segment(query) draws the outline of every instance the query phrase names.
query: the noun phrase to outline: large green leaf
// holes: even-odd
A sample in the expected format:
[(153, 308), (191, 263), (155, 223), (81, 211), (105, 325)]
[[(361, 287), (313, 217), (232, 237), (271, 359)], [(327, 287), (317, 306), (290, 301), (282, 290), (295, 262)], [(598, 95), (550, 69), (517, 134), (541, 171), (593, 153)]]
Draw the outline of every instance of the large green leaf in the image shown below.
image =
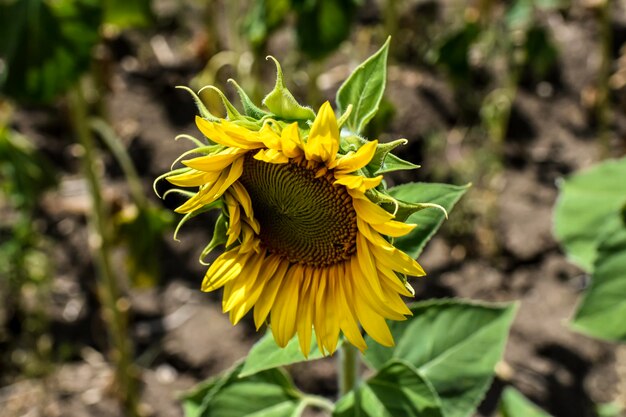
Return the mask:
[[(468, 190), (469, 186), (457, 186), (445, 184), (433, 183), (409, 183), (394, 187), (388, 190), (391, 195), (396, 199), (412, 203), (433, 203), (441, 206), (450, 212), (457, 202), (464, 194)], [(412, 232), (395, 240), (394, 245), (414, 258), (420, 254), (426, 244), (435, 233), (444, 221), (445, 217), (444, 213), (440, 210), (431, 208), (422, 210), (412, 214), (407, 220), (408, 223), (414, 223), (418, 225)]]
[(243, 365), (239, 365), (224, 375), (217, 377), (206, 382), (184, 397), (183, 406), (186, 417), (297, 417), (303, 397), (296, 389), (286, 374), (278, 369), (272, 369), (244, 378), (238, 378)]
[(598, 338), (626, 342), (626, 297), (626, 228), (622, 227), (610, 234), (607, 239), (600, 244), (594, 268), (590, 287), (585, 294), (581, 304), (578, 309), (572, 324), (575, 329)]
[(550, 417), (550, 415), (538, 407), (530, 401), (522, 394), (517, 390), (511, 387), (507, 387), (503, 392), (500, 405), (500, 410), (503, 417)]
[[(253, 346), (246, 359), (240, 375), (242, 377), (248, 376), (264, 370), (272, 368), (324, 357), (319, 349), (315, 340), (311, 340), (311, 350), (308, 358), (305, 358), (300, 349), (298, 338), (292, 338), (284, 348), (280, 348), (275, 342), (271, 331), (268, 329), (267, 333)], [(338, 343), (338, 348), (342, 345), (341, 338)]]
[(370, 340), (365, 356), (367, 361), (377, 369), (383, 368), (392, 359), (401, 359), (410, 363), (431, 383), (442, 402), (443, 413), (445, 417), (462, 417), (470, 415), (483, 397), (491, 382), (496, 363), (500, 360), (511, 323), (516, 309), (516, 305), (498, 305), (457, 300), (438, 300), (418, 303), (412, 306), (413, 317), (406, 321), (389, 323), (397, 346), (391, 349), (380, 346)]
[(620, 210), (626, 201), (626, 159), (605, 161), (590, 169), (574, 175), (562, 182), (560, 186), (561, 190), (555, 211), (555, 233), (570, 258), (585, 270), (590, 271), (596, 258), (599, 243), (611, 231), (621, 227)]
[(55, 1), (35, 0), (2, 0), (0, 4), (0, 61), (4, 61), (6, 65), (0, 67), (0, 92), (20, 100), (46, 102), (64, 92), (77, 81), (81, 74), (88, 69), (91, 61), (91, 49), (99, 41), (99, 28), (101, 21), (101, 8), (98, 0), (59, 0)]
[(443, 417), (440, 401), (430, 385), (411, 365), (402, 361), (395, 360), (387, 364), (372, 377), (359, 386), (357, 390), (340, 399), (335, 408), (334, 417), (350, 417), (354, 416), (371, 417)]
[(360, 134), (369, 121), (373, 118), (377, 111), (385, 89), (386, 83), (386, 76), (387, 58), (390, 39), (389, 37), (384, 45), (373, 55), (360, 65), (349, 77), (342, 85), (337, 92), (336, 101), (339, 113), (343, 114), (350, 105), (354, 106), (345, 124), (349, 131), (355, 134)]

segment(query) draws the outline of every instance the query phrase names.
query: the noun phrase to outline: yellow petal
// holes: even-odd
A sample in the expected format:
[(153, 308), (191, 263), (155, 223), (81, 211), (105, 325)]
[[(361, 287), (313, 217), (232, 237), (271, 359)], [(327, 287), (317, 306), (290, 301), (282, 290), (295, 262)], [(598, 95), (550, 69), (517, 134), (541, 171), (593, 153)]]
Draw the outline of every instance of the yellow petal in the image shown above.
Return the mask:
[(221, 254), (210, 266), (204, 278), (201, 289), (205, 292), (209, 292), (221, 287), (226, 283), (240, 274), (249, 257), (249, 254), (241, 254), (239, 251), (239, 247)]
[(397, 249), (381, 248), (374, 244), (373, 243), (370, 247), (376, 258), (379, 263), (384, 266), (395, 271), (401, 272), (401, 273), (418, 277), (426, 275), (425, 271), (423, 269), (419, 264), (419, 263), (403, 252)]
[(366, 279), (363, 275), (358, 264), (358, 261), (354, 259), (350, 263), (349, 267), (351, 271), (355, 285), (353, 289), (355, 297), (363, 299), (370, 307), (373, 310), (378, 314), (384, 317), (396, 320), (405, 320), (405, 317), (392, 309), (388, 306), (383, 298), (382, 287), (381, 290), (381, 295), (376, 294), (369, 280)]
[(239, 237), (241, 231), (240, 212), (240, 207), (237, 201), (229, 194), (225, 194), (225, 199), (227, 206), (229, 214), (229, 225), (226, 233), (227, 233), (228, 238), (226, 243), (226, 247), (228, 247), (234, 243)]
[(348, 173), (353, 172), (366, 166), (372, 159), (375, 153), (378, 142), (379, 141), (376, 140), (370, 141), (360, 147), (356, 152), (350, 153), (341, 157), (336, 161), (336, 165), (333, 167), (340, 173)]
[(274, 303), (278, 291), (287, 271), (289, 266), (289, 262), (282, 260), (280, 263), (276, 271), (266, 284), (260, 297), (254, 308), (254, 319), (257, 331), (264, 323)]
[(327, 100), (321, 107), (314, 121), (310, 131), (308, 139), (304, 146), (305, 155), (308, 160), (314, 160), (320, 162), (332, 163), (335, 159), (339, 148), (339, 132), (336, 118), (334, 112)]
[(394, 215), (388, 212), (365, 197), (361, 198), (353, 198), (353, 206), (359, 218), (363, 219), (366, 222), (372, 224), (380, 224), (385, 223), (393, 219)]
[(200, 186), (206, 184), (210, 184), (217, 180), (220, 174), (219, 172), (204, 172), (190, 169), (189, 171), (180, 174), (174, 175), (167, 177), (167, 181), (177, 186), (184, 187), (193, 187)]
[(260, 139), (267, 148), (272, 149), (279, 150), (281, 149), (280, 142), (280, 136), (269, 126), (271, 125), (265, 123), (259, 132)]
[(253, 299), (257, 298), (263, 287), (260, 275), (260, 270), (264, 263), (265, 254), (261, 254), (252, 257), (243, 270), (238, 279), (232, 281), (232, 287), (229, 292), (229, 298), (224, 290), (223, 307), (224, 312), (230, 312), (230, 319), (233, 325), (236, 325), (246, 314), (254, 303)]
[(228, 148), (216, 154), (204, 156), (182, 161), (183, 164), (196, 170), (209, 172), (220, 171), (227, 167), (236, 159), (241, 155), (247, 152), (245, 149), (233, 148)]
[(344, 262), (340, 268), (341, 278), (337, 282), (336, 294), (338, 305), (340, 321), (340, 326), (345, 336), (351, 344), (355, 346), (362, 352), (367, 348), (365, 341), (361, 333), (358, 325), (358, 321), (355, 314), (353, 305), (354, 301), (354, 294), (352, 290), (352, 275)]
[(312, 268), (306, 267), (304, 270), (304, 279), (301, 290), (301, 298), (298, 305), (297, 318), (297, 326), (296, 330), (298, 335), (299, 343), (303, 355), (307, 358), (309, 354), (311, 345), (312, 331), (315, 300), (315, 295), (313, 292), (311, 283), (313, 272)]
[(315, 268), (313, 274), (312, 287), (313, 289), (311, 294), (315, 296), (314, 321), (314, 327), (318, 346), (321, 352), (325, 355), (327, 350), (327, 333), (325, 323), (325, 311), (326, 309), (325, 302), (327, 282), (327, 270), (323, 268)]
[(375, 341), (384, 346), (390, 347), (394, 345), (393, 337), (383, 317), (382, 317), (370, 308), (364, 300), (359, 297), (355, 297), (355, 310), (358, 318), (364, 329)]
[(396, 274), (393, 270), (383, 266), (379, 263), (377, 267), (379, 274), (379, 276), (383, 278), (388, 286), (398, 293), (404, 296), (409, 297), (413, 297), (414, 295), (407, 287)]
[(234, 299), (225, 305), (225, 311), (229, 311), (230, 309), (237, 310), (235, 315), (243, 317), (256, 303), (262, 293), (265, 286), (276, 270), (280, 262), (280, 258), (275, 255), (271, 255), (265, 259), (265, 253), (263, 253), (255, 256), (263, 261), (260, 268), (256, 273), (256, 279), (249, 277), (243, 277), (247, 283), (245, 286), (246, 287), (245, 294), (242, 294), (241, 299)]
[(373, 289), (377, 297), (384, 299), (384, 295), (379, 281), (374, 258), (370, 252), (368, 243), (364, 235), (360, 233), (357, 233), (357, 239), (356, 243), (357, 249), (357, 260), (361, 270), (362, 276), (370, 285)]
[(300, 292), (299, 289), (302, 278), (302, 266), (298, 264), (291, 266), (281, 286), (271, 311), (271, 326), (273, 335), (276, 342), (280, 347), (285, 347), (290, 340), (295, 335), (296, 327), (298, 304)]
[(368, 190), (377, 187), (382, 181), (383, 176), (382, 175), (372, 178), (367, 178), (360, 175), (344, 175), (336, 174), (336, 178), (334, 184), (344, 185), (347, 189), (357, 190), (363, 193)]
[(289, 161), (288, 157), (280, 151), (273, 149), (261, 149), (254, 155), (254, 159), (256, 159), (267, 163), (278, 164), (283, 164)]
[(243, 157), (239, 157), (230, 167), (229, 169), (221, 172), (218, 179), (209, 187), (200, 190), (197, 194), (182, 205), (178, 207), (175, 211), (181, 213), (186, 213), (195, 210), (203, 205), (210, 204), (221, 196), (241, 175), (243, 171)]
[(299, 133), (298, 127), (298, 123), (294, 122), (283, 129), (281, 134), (281, 138), (282, 152), (289, 158), (294, 158), (302, 155), (302, 142)]
[[(322, 307), (324, 312), (325, 320), (323, 325), (325, 326), (326, 346), (327, 349), (331, 355), (336, 351), (337, 343), (339, 338), (341, 318), (339, 314), (339, 302), (337, 298), (337, 283), (339, 279), (336, 265), (331, 266), (326, 268), (328, 273), (328, 279), (326, 289), (326, 296)], [(321, 307), (318, 303), (317, 308)]]
[(215, 142), (228, 147), (232, 147), (244, 149), (255, 149), (264, 146), (259, 136), (258, 132), (251, 131), (226, 120), (221, 120), (220, 123), (210, 122), (196, 115), (196, 124), (198, 128), (206, 137)]
[(243, 207), (245, 215), (250, 219), (254, 218), (251, 199), (247, 191), (243, 185), (238, 181), (237, 181), (232, 184), (230, 191), (232, 195), (239, 203)]
[(398, 237), (403, 236), (411, 232), (417, 225), (415, 224), (409, 224), (400, 222), (393, 220), (384, 223), (378, 224), (371, 224), (371, 227), (378, 232), (385, 235), (392, 237)]

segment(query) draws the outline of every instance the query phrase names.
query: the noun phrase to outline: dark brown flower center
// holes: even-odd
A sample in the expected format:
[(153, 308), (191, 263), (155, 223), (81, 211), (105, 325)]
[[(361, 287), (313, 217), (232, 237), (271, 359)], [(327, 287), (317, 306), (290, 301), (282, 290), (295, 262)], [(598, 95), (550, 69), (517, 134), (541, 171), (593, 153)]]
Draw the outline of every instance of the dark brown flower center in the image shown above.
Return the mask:
[(248, 192), (252, 201), (255, 218), (259, 221), (261, 242), (271, 253), (275, 253), (294, 263), (311, 266), (323, 267), (348, 260), (356, 251), (356, 236), (357, 232), (356, 215), (351, 198), (344, 186), (333, 186), (334, 177), (331, 171), (315, 179), (317, 168), (309, 168), (306, 161), (297, 162), (293, 160), (284, 164), (272, 164), (256, 160), (249, 152), (245, 159), (243, 173), (239, 180)]

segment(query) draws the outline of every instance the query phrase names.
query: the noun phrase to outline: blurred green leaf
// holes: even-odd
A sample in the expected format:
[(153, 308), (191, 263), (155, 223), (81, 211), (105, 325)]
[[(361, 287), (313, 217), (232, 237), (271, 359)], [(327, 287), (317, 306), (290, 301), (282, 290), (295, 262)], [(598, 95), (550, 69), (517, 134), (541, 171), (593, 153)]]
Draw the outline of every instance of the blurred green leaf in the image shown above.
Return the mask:
[(13, 206), (19, 210), (29, 210), (33, 209), (41, 193), (56, 182), (56, 174), (49, 161), (40, 154), (25, 136), (0, 126), (0, 192), (5, 194)]
[(595, 408), (597, 413), (598, 417), (619, 417), (623, 415), (622, 412), (625, 411), (624, 405), (620, 404), (617, 402), (612, 402), (610, 403), (604, 403), (596, 404)]
[[(449, 212), (450, 212), (458, 201), (465, 193), (468, 189), (469, 185), (462, 186), (434, 183), (407, 183), (392, 188), (388, 190), (390, 195), (396, 199), (412, 203), (432, 203), (440, 205)], [(412, 214), (405, 221), (409, 223), (414, 223), (419, 225), (407, 235), (395, 239), (394, 245), (406, 253), (415, 258), (421, 253), (426, 244), (439, 228), (445, 219), (445, 215), (442, 211), (432, 208), (422, 210)]]
[(243, 365), (239, 365), (228, 372), (210, 380), (202, 384), (184, 397), (183, 406), (185, 417), (296, 417), (301, 414), (296, 411), (301, 409), (300, 404), (302, 396), (285, 373), (277, 369), (267, 370), (245, 378), (238, 378)]
[(345, 396), (338, 401), (333, 417), (350, 417), (354, 416), (371, 417), (442, 417), (441, 403), (431, 385), (409, 364), (402, 361), (394, 360), (384, 366), (372, 377), (359, 386), (356, 391)]
[(550, 417), (550, 415), (535, 405), (516, 389), (508, 386), (503, 392), (500, 405), (500, 410), (503, 417)]
[(443, 68), (454, 82), (459, 83), (467, 83), (472, 79), (469, 58), (470, 47), (476, 42), (481, 32), (479, 24), (467, 22), (462, 28), (452, 32), (444, 37), (433, 52), (432, 60), (439, 66)]
[(339, 113), (343, 114), (349, 105), (353, 106), (352, 110), (345, 124), (347, 128), (351, 133), (360, 134), (369, 121), (373, 118), (377, 111), (385, 89), (386, 83), (386, 72), (388, 51), (390, 39), (389, 37), (385, 43), (378, 51), (357, 67), (337, 91), (336, 100)]
[(535, 81), (543, 80), (557, 64), (558, 56), (558, 51), (546, 29), (540, 26), (534, 25), (526, 32), (526, 40), (524, 45), (526, 57), (526, 71), (528, 71)]
[(98, 41), (102, 12), (99, 0), (58, 0), (54, 1), (38, 0), (2, 0), (0, 4), (0, 61), (4, 61), (4, 66), (0, 66), (0, 92), (19, 100), (42, 102), (50, 101), (73, 85), (90, 65), (92, 48)]
[(136, 287), (153, 287), (159, 282), (162, 265), (162, 240), (165, 231), (170, 228), (173, 222), (173, 217), (170, 212), (160, 207), (150, 204), (138, 210), (133, 204), (130, 209), (120, 212), (115, 219), (119, 226), (117, 239), (129, 249), (126, 261), (132, 285)]
[(594, 266), (590, 289), (587, 290), (571, 324), (573, 328), (584, 333), (598, 338), (622, 342), (626, 342), (626, 323), (624, 319), (626, 315), (626, 228), (622, 227), (611, 233), (599, 246)]
[(152, 23), (153, 17), (151, 6), (151, 0), (103, 0), (104, 12), (104, 22), (115, 26), (121, 29), (136, 27), (145, 27)]
[[(324, 356), (320, 351), (314, 339), (311, 343), (311, 350), (308, 358), (305, 358), (300, 349), (298, 338), (292, 338), (285, 348), (280, 348), (275, 342), (270, 329), (268, 329), (266, 333), (252, 348), (245, 361), (240, 377), (245, 377), (259, 372), (265, 370), (286, 365), (323, 358)], [(337, 348), (344, 342), (340, 338)]]
[(258, 0), (253, 3), (244, 20), (244, 32), (253, 47), (259, 48), (266, 43), (269, 36), (281, 24), (291, 8), (291, 0)]
[(306, 54), (315, 59), (320, 59), (337, 49), (341, 43), (348, 38), (356, 12), (356, 8), (360, 1), (356, 0), (291, 0), (298, 15), (296, 27), (299, 49)]
[(569, 258), (585, 270), (591, 271), (597, 255), (597, 247), (607, 234), (622, 227), (620, 216), (620, 210), (626, 201), (626, 158), (619, 160), (612, 160), (604, 162), (592, 168), (574, 175), (561, 182), (559, 198), (556, 205), (554, 217), (554, 233), (564, 248)]
[(367, 344), (371, 347), (365, 353), (366, 360), (377, 369), (383, 369), (392, 359), (400, 359), (409, 363), (417, 369), (419, 374), (432, 384), (442, 403), (443, 415), (447, 417), (465, 417), (470, 415), (483, 397), (492, 380), (495, 366), (502, 356), (509, 329), (516, 310), (516, 305), (487, 304), (460, 300), (434, 300), (414, 304), (411, 308), (413, 316), (404, 322), (390, 322), (390, 328), (396, 342), (395, 348), (385, 348), (369, 340)]

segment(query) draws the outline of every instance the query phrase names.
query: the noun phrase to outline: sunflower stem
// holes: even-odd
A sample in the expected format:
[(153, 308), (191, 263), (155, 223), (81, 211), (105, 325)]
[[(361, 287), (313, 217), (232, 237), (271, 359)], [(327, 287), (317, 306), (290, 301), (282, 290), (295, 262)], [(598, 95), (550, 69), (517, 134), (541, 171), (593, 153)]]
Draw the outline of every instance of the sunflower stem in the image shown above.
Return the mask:
[(340, 397), (346, 395), (353, 389), (354, 389), (358, 381), (358, 375), (359, 355), (355, 347), (348, 342), (344, 342), (340, 351), (339, 358), (340, 364), (341, 364), (338, 377), (339, 377), (339, 391)]
[(81, 158), (82, 169), (87, 182), (91, 200), (92, 209), (90, 213), (90, 221), (93, 249), (100, 280), (98, 293), (100, 300), (104, 307), (104, 316), (112, 343), (113, 351), (111, 355), (116, 367), (116, 381), (119, 395), (127, 417), (139, 417), (137, 373), (132, 361), (133, 353), (133, 346), (127, 334), (127, 311), (128, 302), (122, 297), (114, 272), (110, 254), (111, 239), (109, 225), (110, 221), (105, 203), (102, 197), (102, 185), (97, 172), (97, 149), (95, 145), (95, 139), (89, 125), (87, 105), (80, 82), (68, 94), (68, 107), (75, 134), (84, 152)]

